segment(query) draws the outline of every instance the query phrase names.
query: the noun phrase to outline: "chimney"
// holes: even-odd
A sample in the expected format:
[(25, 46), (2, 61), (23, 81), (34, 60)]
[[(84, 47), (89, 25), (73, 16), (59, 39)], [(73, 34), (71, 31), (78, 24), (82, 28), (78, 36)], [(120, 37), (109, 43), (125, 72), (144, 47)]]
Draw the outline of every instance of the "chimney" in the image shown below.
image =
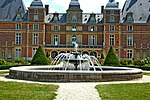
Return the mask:
[(49, 11), (49, 5), (45, 5), (46, 11), (46, 15), (48, 15)]
[(104, 6), (101, 6), (101, 14), (103, 14), (104, 10)]

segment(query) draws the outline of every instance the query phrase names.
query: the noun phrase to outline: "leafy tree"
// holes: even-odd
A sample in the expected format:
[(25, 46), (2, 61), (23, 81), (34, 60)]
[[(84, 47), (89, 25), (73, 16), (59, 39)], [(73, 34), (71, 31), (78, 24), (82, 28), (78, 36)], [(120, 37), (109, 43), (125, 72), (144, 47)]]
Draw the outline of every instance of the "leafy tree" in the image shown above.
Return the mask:
[(7, 64), (7, 60), (6, 62), (5, 59), (0, 58), (0, 65), (6, 65)]
[(111, 46), (108, 53), (104, 63), (104, 65), (111, 66), (119, 66), (120, 64), (118, 59), (112, 47), (113, 46)]
[(49, 61), (44, 52), (41, 46), (39, 46), (36, 53), (33, 58), (31, 62), (31, 65), (48, 65), (49, 63)]

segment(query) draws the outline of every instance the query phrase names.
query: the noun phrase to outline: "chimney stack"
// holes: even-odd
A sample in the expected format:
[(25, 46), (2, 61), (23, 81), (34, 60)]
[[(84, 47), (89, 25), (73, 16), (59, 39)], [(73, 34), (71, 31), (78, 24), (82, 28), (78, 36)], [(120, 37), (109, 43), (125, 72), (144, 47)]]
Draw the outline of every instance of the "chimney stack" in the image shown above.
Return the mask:
[(104, 6), (101, 6), (101, 14), (103, 14), (104, 10)]
[(46, 11), (46, 15), (48, 15), (49, 11), (49, 5), (45, 5)]

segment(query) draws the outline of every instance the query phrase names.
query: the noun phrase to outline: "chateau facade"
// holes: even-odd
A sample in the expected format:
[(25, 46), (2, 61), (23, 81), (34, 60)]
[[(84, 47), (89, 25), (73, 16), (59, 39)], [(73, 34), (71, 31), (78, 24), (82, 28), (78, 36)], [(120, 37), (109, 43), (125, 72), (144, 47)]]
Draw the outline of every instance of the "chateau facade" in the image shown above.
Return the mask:
[(77, 43), (79, 47), (78, 50), (80, 52), (93, 55), (100, 58), (103, 53), (105, 57), (111, 45), (113, 47), (119, 59), (126, 58), (131, 58), (133, 59), (150, 57), (150, 10), (149, 6), (150, 4), (150, 0), (127, 0), (124, 5), (123, 10), (119, 9), (119, 3), (114, 0), (109, 0), (106, 6), (99, 7), (102, 11), (98, 13), (83, 13), (82, 8), (80, 8), (80, 4), (78, 0), (71, 0), (68, 8), (65, 13), (49, 13), (49, 6), (46, 4), (44, 8), (41, 0), (34, 0), (31, 4), (27, 11), (22, 1), (23, 0), (1, 0), (0, 3), (0, 57), (7, 60), (11, 60), (18, 57), (21, 57), (28, 60), (31, 60), (40, 44), (47, 54), (47, 51), (53, 59), (58, 53), (71, 52), (74, 50), (73, 46)]

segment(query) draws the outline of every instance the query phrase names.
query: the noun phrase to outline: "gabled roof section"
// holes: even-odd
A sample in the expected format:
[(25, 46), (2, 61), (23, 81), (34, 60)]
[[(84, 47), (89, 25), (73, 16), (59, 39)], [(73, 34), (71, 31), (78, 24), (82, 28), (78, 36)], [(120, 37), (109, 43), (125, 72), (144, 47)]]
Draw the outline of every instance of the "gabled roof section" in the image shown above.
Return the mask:
[(150, 14), (150, 1), (148, 0), (126, 0), (123, 8), (121, 14), (121, 23), (125, 22), (126, 17), (129, 12), (133, 12), (133, 16), (134, 22), (132, 23), (147, 23), (148, 17)]
[(20, 11), (22, 17), (25, 15), (26, 11), (26, 9), (22, 0), (0, 0), (0, 13), (1, 13), (0, 17), (0, 21), (13, 21), (14, 20), (16, 16), (16, 12), (19, 11)]

